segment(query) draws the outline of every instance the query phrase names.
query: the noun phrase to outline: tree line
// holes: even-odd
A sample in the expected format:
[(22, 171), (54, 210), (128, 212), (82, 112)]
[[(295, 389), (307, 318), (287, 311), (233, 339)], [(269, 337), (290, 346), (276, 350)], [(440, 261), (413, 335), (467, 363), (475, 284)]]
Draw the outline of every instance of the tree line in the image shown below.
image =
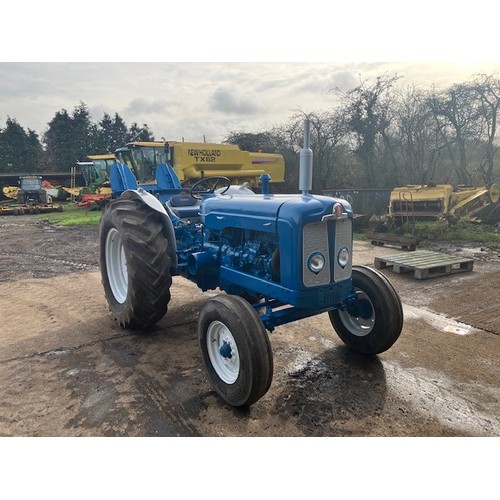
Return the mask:
[(306, 117), (311, 120), (311, 145), (314, 155), (313, 191), (319, 193), (324, 189), (375, 188), (392, 188), (408, 184), (449, 183), (459, 185), (487, 185), (500, 178), (499, 148), (497, 127), (500, 104), (500, 78), (490, 75), (477, 75), (468, 81), (440, 89), (436, 87), (398, 86), (398, 74), (384, 74), (372, 80), (361, 80), (357, 87), (346, 92), (336, 88), (330, 90), (338, 96), (336, 107), (328, 110), (313, 112), (298, 111), (285, 123), (257, 133), (231, 132), (226, 141), (239, 144), (242, 149), (282, 153), (286, 161), (286, 191), (297, 191), (299, 151), (303, 144), (303, 122)]
[(85, 161), (87, 155), (112, 153), (119, 147), (131, 141), (154, 141), (154, 135), (146, 123), (141, 126), (134, 122), (131, 126), (127, 126), (123, 119), (116, 113), (112, 116), (104, 112), (102, 119), (96, 124), (92, 119), (86, 103), (80, 102), (71, 113), (64, 109), (58, 111), (49, 123), (47, 128), (40, 139), (36, 132), (30, 129), (26, 130), (19, 124), (15, 118), (7, 117), (5, 128), (0, 128), (0, 173), (69, 172), (70, 168), (78, 161)]
[[(224, 142), (238, 144), (243, 150), (282, 153), (286, 160), (285, 185), (280, 187), (280, 191), (296, 192), (298, 184), (299, 151), (303, 144), (303, 122), (306, 117), (311, 120), (311, 147), (314, 153), (313, 191), (319, 194), (323, 189), (374, 188), (390, 188), (407, 184), (448, 183), (460, 185), (488, 185), (500, 178), (499, 144), (497, 127), (500, 104), (500, 79), (498, 75), (475, 75), (470, 80), (442, 88), (399, 84), (400, 77), (396, 74), (384, 74), (372, 80), (360, 80), (359, 85), (348, 92), (333, 88), (337, 104), (330, 109), (310, 112), (298, 110), (286, 122), (258, 132), (229, 132)], [(64, 109), (56, 113), (40, 140), (34, 131), (25, 129), (14, 119), (8, 117), (5, 128), (0, 128), (0, 172), (67, 171), (76, 161), (85, 159), (86, 155), (111, 152), (130, 141), (152, 141), (155, 137), (147, 125), (134, 123), (129, 128), (116, 112), (113, 117), (105, 112), (99, 123), (94, 123), (85, 104), (81, 102), (71, 113)]]

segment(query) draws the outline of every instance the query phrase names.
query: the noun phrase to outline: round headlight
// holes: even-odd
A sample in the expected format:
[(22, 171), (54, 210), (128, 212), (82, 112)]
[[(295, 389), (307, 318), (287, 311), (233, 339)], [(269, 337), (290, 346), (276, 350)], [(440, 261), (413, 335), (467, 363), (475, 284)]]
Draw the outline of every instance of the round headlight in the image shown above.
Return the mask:
[(319, 252), (316, 252), (309, 257), (307, 264), (310, 271), (316, 274), (317, 274), (322, 271), (325, 265), (325, 258), (323, 254)]
[(337, 259), (338, 263), (342, 268), (346, 267), (349, 261), (349, 251), (347, 247), (346, 246), (342, 246), (339, 250), (337, 255)]

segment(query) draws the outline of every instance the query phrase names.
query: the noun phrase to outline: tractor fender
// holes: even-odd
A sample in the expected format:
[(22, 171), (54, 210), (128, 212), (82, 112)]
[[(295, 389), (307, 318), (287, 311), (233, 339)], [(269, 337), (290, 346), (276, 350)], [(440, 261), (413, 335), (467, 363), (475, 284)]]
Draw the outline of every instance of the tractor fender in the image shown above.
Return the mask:
[(165, 208), (157, 198), (142, 188), (138, 188), (137, 190), (125, 190), (119, 198), (128, 199), (137, 199), (160, 214), (163, 227), (163, 233), (168, 242), (168, 251), (171, 262), (171, 267), (177, 268), (176, 238), (174, 228), (171, 220)]

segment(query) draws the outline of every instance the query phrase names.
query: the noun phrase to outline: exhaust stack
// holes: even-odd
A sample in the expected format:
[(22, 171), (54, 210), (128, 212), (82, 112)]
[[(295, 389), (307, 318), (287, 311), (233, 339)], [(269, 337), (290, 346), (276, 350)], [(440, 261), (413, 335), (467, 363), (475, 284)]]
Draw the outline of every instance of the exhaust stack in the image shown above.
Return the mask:
[(312, 188), (312, 175), (313, 153), (310, 147), (310, 119), (304, 119), (304, 145), (300, 152), (299, 181), (299, 189), (302, 193), (302, 195), (308, 195)]

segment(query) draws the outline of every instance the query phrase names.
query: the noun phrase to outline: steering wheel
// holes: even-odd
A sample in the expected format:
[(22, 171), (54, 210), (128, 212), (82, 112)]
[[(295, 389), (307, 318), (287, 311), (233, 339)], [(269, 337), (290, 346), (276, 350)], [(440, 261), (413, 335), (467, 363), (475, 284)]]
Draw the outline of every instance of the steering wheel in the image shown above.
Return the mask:
[(223, 186), (219, 189), (223, 189), (219, 194), (224, 194), (228, 190), (231, 185), (231, 181), (227, 177), (221, 176), (214, 176), (210, 177), (206, 177), (201, 179), (191, 186), (190, 195), (197, 200), (201, 200), (205, 196), (209, 194), (214, 194), (215, 191), (220, 182)]

